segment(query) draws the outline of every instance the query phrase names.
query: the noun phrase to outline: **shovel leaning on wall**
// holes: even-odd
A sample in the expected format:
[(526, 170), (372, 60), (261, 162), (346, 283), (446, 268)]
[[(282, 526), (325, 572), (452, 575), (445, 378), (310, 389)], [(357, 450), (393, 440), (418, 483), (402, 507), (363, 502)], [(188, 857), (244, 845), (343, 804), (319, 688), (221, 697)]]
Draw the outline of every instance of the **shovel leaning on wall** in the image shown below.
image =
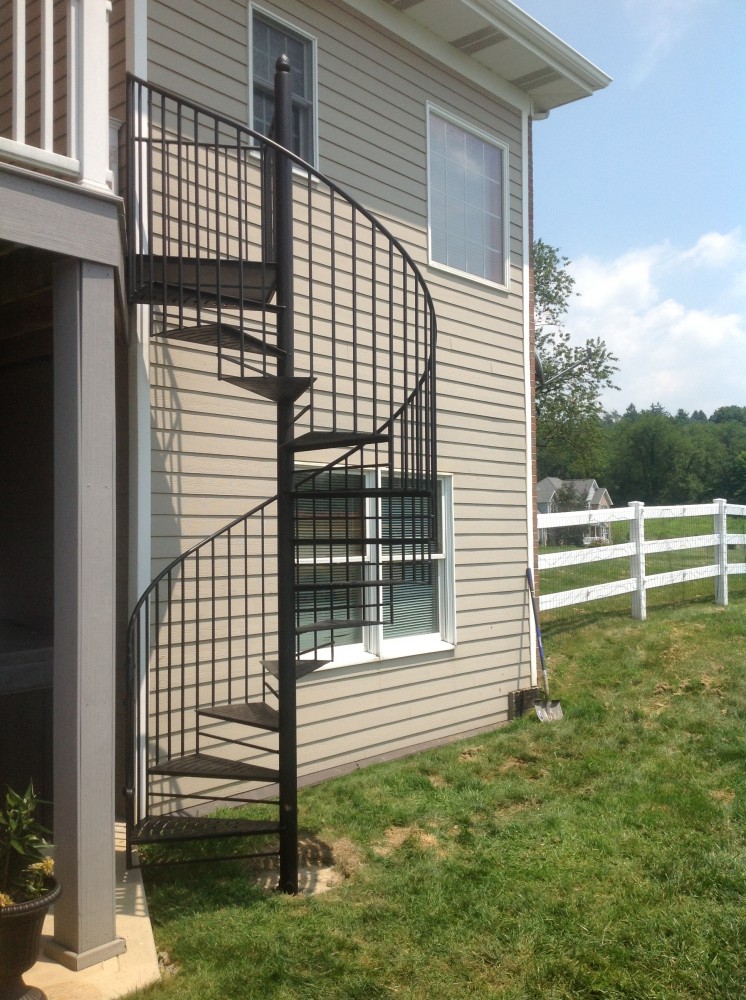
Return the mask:
[(534, 708), (540, 721), (544, 722), (559, 721), (564, 717), (561, 705), (558, 700), (550, 701), (548, 676), (540, 627), (538, 601), (535, 594), (531, 569), (527, 568), (526, 573), (537, 640), (541, 667), (545, 699), (544, 701), (534, 701)]

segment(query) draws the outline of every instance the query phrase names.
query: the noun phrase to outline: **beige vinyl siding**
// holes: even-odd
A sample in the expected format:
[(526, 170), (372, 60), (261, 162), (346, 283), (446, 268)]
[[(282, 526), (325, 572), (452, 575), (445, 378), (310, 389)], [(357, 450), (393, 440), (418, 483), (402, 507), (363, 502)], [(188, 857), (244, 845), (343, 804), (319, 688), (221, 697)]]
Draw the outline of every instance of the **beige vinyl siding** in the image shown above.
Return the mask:
[(109, 42), (110, 115), (119, 121), (123, 122), (126, 116), (125, 111), (126, 46), (126, 0), (113, 0), (109, 23)]
[(247, 0), (223, 0), (219, 3), (208, 3), (197, 0), (158, 0), (148, 5), (148, 44), (149, 78), (152, 82), (202, 106), (217, 110), (242, 123), (248, 122)]
[[(523, 175), (520, 113), (331, 0), (267, 2), (260, 5), (318, 40), (319, 168), (388, 224), (419, 263), (435, 300), (439, 326), (438, 383), (439, 471), (453, 475), (454, 497), (457, 646), (452, 652), (323, 670), (298, 682), (301, 772), (309, 775), (495, 724), (507, 718), (507, 692), (528, 684), (530, 636), (524, 573), (528, 557), (526, 415), (523, 330)], [(274, 407), (217, 382), (209, 352), (154, 343), (152, 347), (153, 415), (153, 546), (154, 568), (274, 492)], [(427, 266), (427, 101), (509, 144), (509, 288), (498, 289)], [(248, 108), (248, 2), (215, 4), (158, 0), (150, 4), (149, 51), (151, 81), (245, 122)]]

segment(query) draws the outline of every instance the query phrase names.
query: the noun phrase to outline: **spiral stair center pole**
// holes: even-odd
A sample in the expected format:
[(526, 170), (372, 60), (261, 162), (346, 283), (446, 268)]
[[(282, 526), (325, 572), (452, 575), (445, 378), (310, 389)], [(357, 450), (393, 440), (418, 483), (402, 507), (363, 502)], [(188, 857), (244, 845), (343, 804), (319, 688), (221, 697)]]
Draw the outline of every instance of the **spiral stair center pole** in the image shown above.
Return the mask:
[[(294, 895), (298, 892), (297, 747), (295, 653), (295, 555), (293, 542), (294, 512), (294, 453), (288, 446), (293, 439), (294, 400), (281, 394), (277, 403), (278, 589), (278, 629), (280, 840), (280, 891)], [(277, 272), (278, 346), (284, 353), (278, 365), (278, 375), (291, 379), (294, 374), (292, 163), (289, 158), (278, 152), (276, 156), (275, 213)], [(275, 77), (275, 137), (281, 148), (292, 148), (292, 121), (290, 65), (286, 55), (277, 59)]]

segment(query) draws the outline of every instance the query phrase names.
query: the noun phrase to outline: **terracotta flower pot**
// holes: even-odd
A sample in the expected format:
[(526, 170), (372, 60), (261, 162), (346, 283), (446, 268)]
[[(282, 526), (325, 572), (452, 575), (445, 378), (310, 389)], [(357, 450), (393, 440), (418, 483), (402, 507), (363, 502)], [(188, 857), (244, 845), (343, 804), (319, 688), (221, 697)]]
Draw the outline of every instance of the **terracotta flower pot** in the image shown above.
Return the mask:
[(41, 935), (44, 919), (50, 906), (60, 894), (62, 887), (52, 878), (48, 878), (49, 889), (45, 895), (32, 900), (0, 908), (0, 1000), (43, 1000), (44, 994), (39, 990), (25, 985), (22, 975), (37, 962)]

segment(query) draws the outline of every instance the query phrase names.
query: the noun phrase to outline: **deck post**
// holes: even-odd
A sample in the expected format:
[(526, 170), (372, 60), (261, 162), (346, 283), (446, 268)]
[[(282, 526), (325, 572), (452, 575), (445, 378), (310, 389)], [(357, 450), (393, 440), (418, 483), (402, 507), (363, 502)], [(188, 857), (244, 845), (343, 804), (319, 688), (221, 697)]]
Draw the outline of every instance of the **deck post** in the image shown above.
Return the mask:
[(54, 810), (55, 868), (64, 890), (54, 909), (54, 941), (47, 946), (47, 954), (76, 972), (124, 952), (126, 943), (116, 934), (114, 817), (115, 813), (115, 578), (116, 573), (114, 355), (115, 278), (112, 267), (69, 259), (54, 265), (54, 413), (55, 429), (54, 626)]
[[(279, 776), (280, 798), (280, 890), (290, 895), (298, 892), (297, 837), (297, 761), (295, 605), (294, 498), (294, 454), (288, 445), (294, 438), (294, 400), (281, 394), (277, 404), (278, 588)], [(274, 216), (276, 228), (278, 347), (285, 353), (278, 362), (278, 376), (290, 378), (294, 376), (293, 245), (292, 160), (277, 151)], [(292, 115), (290, 65), (286, 55), (277, 60), (275, 78), (275, 141), (286, 150), (292, 147)]]

